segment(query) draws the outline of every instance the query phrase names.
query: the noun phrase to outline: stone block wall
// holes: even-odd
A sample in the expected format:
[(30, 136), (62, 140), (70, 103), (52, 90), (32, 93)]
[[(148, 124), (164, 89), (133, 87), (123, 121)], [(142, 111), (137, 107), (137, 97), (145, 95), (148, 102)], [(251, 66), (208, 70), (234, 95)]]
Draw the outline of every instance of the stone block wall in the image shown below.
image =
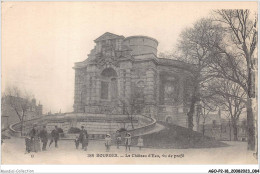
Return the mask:
[[(145, 36), (131, 36), (126, 38), (110, 33), (106, 33), (94, 41), (97, 44), (95, 49), (88, 58), (84, 61), (76, 64), (75, 73), (75, 87), (74, 110), (75, 114), (81, 112), (98, 114), (100, 113), (104, 113), (105, 107), (109, 107), (109, 105), (118, 105), (117, 109), (110, 113), (114, 114), (115, 113), (122, 114), (123, 110), (120, 100), (129, 99), (134, 96), (136, 88), (138, 91), (138, 96), (145, 106), (142, 109), (142, 114), (164, 121), (166, 117), (171, 116), (179, 125), (185, 125), (185, 119), (180, 113), (184, 112), (184, 104), (186, 107), (190, 97), (191, 87), (190, 81), (187, 77), (191, 77), (191, 73), (189, 70), (190, 65), (184, 63), (176, 60), (160, 58), (157, 57), (158, 40)], [(105, 71), (109, 68), (114, 70), (113, 77), (117, 84), (117, 95), (118, 99), (107, 97), (101, 97), (101, 91), (107, 91), (111, 78), (107, 76), (102, 78), (102, 72), (109, 73)], [(167, 94), (167, 99), (164, 98), (165, 89), (169, 90), (174, 89), (174, 94)], [(168, 112), (159, 110), (161, 105), (172, 105), (170, 106), (165, 106)], [(168, 111), (170, 107), (176, 107), (175, 110)], [(163, 83), (173, 85), (169, 87)], [(113, 81), (113, 86), (115, 86), (115, 81)], [(114, 91), (108, 91), (114, 94)]]
[(143, 36), (132, 36), (124, 39), (123, 44), (129, 46), (132, 50), (132, 55), (137, 55), (153, 53), (155, 55), (157, 55), (157, 50), (158, 42), (154, 39), (149, 37)]

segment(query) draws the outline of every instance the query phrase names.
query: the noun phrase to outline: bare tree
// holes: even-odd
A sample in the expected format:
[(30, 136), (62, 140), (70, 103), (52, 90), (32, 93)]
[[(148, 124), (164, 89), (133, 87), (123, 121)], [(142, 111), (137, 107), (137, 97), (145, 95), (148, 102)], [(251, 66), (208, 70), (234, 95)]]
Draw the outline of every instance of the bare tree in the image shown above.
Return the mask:
[(208, 60), (211, 53), (211, 47), (208, 47), (221, 39), (222, 28), (218, 25), (213, 24), (212, 20), (208, 19), (202, 19), (196, 22), (192, 28), (187, 29), (183, 32), (182, 32), (178, 47), (180, 51), (180, 53), (177, 58), (182, 61), (192, 64), (196, 67), (195, 68), (192, 74), (191, 85), (192, 87), (190, 103), (190, 109), (187, 114), (188, 118), (188, 128), (192, 130), (193, 128), (193, 117), (195, 110), (195, 106), (198, 101), (205, 97), (209, 97), (213, 94), (209, 94), (209, 90), (207, 90), (207, 86), (214, 77), (211, 73), (210, 69), (208, 67)]
[(129, 98), (120, 98), (119, 101), (120, 102), (119, 106), (121, 107), (122, 111), (123, 114), (127, 115), (127, 121), (128, 119), (131, 123), (132, 130), (133, 128), (134, 130), (134, 125), (135, 115), (140, 114), (142, 113), (144, 108), (145, 108), (144, 99), (144, 95), (142, 95), (142, 92), (138, 92), (137, 87), (134, 87), (131, 94)]
[[(232, 126), (231, 122), (230, 113), (229, 112), (225, 112), (221, 115), (224, 115), (228, 121), (227, 126), (228, 124), (229, 130), (229, 140), (232, 141)], [(221, 129), (221, 134), (222, 132), (222, 127)], [(221, 123), (223, 124), (226, 122)], [(226, 126), (225, 124), (224, 126)]]
[(21, 123), (21, 137), (23, 134), (23, 126), (24, 120), (26, 116), (30, 105), (31, 99), (33, 97), (26, 92), (22, 92), (19, 88), (15, 86), (16, 87), (11, 87), (7, 88), (7, 89), (3, 95), (4, 99), (9, 106), (14, 110), (19, 119)]
[(201, 107), (199, 115), (202, 117), (202, 134), (205, 135), (205, 126), (206, 120), (209, 116), (210, 113), (216, 111), (216, 107), (217, 108), (215, 104), (214, 103), (210, 103), (209, 100), (202, 100), (200, 104), (200, 109)]
[(243, 90), (241, 86), (231, 81), (225, 80), (221, 80), (220, 83), (216, 84), (212, 88), (217, 95), (215, 97), (219, 105), (223, 110), (227, 112), (232, 125), (234, 137), (234, 141), (238, 141), (238, 131), (237, 133), (239, 119), (242, 112), (245, 107), (246, 98), (246, 94), (244, 90)]
[(247, 97), (246, 107), (247, 111), (248, 141), (248, 149), (254, 150), (256, 141), (255, 138), (256, 131), (255, 126), (255, 118), (252, 104), (255, 97), (255, 80), (256, 62), (257, 40), (258, 40), (257, 35), (258, 32), (257, 27), (257, 20), (250, 18), (250, 10), (218, 10), (214, 12), (216, 14), (215, 18), (217, 22), (221, 23), (224, 28), (226, 32), (226, 36), (222, 43), (213, 45), (215, 50), (214, 56), (212, 54), (212, 59), (215, 64), (214, 68), (218, 73), (218, 77), (232, 81), (236, 83), (242, 87), (246, 91)]
[(140, 114), (142, 109), (144, 108), (144, 104), (140, 103), (139, 102), (137, 99), (120, 99), (121, 104), (120, 104), (122, 108), (123, 112), (123, 114), (127, 115), (127, 119), (131, 122), (132, 129), (134, 129), (134, 125), (135, 115)]

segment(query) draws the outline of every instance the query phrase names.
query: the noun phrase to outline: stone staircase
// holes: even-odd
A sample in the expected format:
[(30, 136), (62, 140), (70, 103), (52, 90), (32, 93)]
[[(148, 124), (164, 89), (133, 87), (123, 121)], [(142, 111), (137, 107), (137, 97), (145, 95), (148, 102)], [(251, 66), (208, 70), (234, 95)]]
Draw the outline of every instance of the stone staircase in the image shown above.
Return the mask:
[[(126, 128), (133, 137), (147, 134), (162, 130), (164, 127), (161, 125), (156, 123), (156, 120), (150, 117), (139, 115), (134, 116), (133, 125), (134, 123), (134, 129), (132, 129), (131, 121), (125, 121), (126, 115), (108, 115), (110, 116), (100, 114), (96, 115), (90, 114), (92, 115), (81, 114), (77, 114), (69, 113), (67, 114), (63, 114), (56, 116), (45, 116), (38, 119), (30, 120), (24, 122), (25, 127), (24, 132), (29, 132), (32, 128), (33, 123), (37, 123), (39, 125), (46, 125), (47, 129), (49, 133), (54, 129), (55, 125), (63, 129), (64, 135), (64, 139), (74, 139), (79, 134), (68, 134), (69, 127), (74, 127), (81, 128), (82, 125), (86, 128), (91, 139), (103, 139), (106, 134), (115, 134), (118, 129), (122, 128)], [(20, 131), (21, 123), (17, 123), (10, 126), (10, 131), (13, 135), (20, 136)]]

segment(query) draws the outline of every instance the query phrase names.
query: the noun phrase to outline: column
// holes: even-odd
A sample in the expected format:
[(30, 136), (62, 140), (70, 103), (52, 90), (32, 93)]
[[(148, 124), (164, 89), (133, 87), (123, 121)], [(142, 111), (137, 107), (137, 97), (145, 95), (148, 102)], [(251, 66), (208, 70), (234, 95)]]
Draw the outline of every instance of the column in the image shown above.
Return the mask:
[(83, 112), (84, 110), (82, 104), (81, 93), (83, 89), (82, 90), (82, 86), (84, 83), (83, 76), (84, 78), (84, 70), (82, 69), (76, 69), (75, 74), (75, 86), (74, 103), (74, 111), (77, 112)]
[(93, 97), (93, 101), (95, 105), (97, 101), (97, 73), (95, 72), (93, 72), (93, 93), (92, 91)]
[(131, 70), (130, 69), (126, 69), (125, 84), (125, 97), (127, 98), (131, 98)]
[(100, 101), (100, 97), (101, 85), (100, 76), (97, 75), (96, 79), (97, 77), (96, 81), (97, 85), (96, 83), (96, 99), (98, 103)]
[(178, 98), (178, 102), (179, 104), (178, 109), (178, 113), (183, 113), (184, 109), (183, 106), (184, 108), (183, 100), (184, 102), (184, 78), (181, 76), (179, 76), (179, 80), (178, 93), (179, 93)]
[(178, 100), (180, 104), (183, 104), (184, 94), (184, 78), (181, 76), (179, 76), (179, 91)]
[(90, 96), (89, 94), (90, 98), (89, 96), (90, 105), (94, 104), (93, 103), (93, 96), (94, 98), (93, 93), (94, 95), (93, 90), (93, 80), (94, 82), (93, 77), (93, 73), (91, 72), (89, 72), (89, 86)]
[(74, 112), (79, 112), (78, 110), (79, 100), (80, 102), (79, 89), (79, 81), (78, 83), (79, 75), (79, 70), (77, 69), (75, 69), (75, 79), (74, 94)]
[(146, 72), (146, 103), (154, 103), (154, 85), (155, 85), (154, 81), (154, 77), (155, 73), (153, 69), (148, 69)]
[(89, 98), (90, 93), (89, 82), (89, 75), (90, 74), (86, 73), (85, 78), (86, 92), (87, 92), (86, 97), (86, 105), (89, 105), (89, 100), (90, 96)]
[(90, 80), (91, 74), (88, 70), (85, 76), (85, 83), (87, 91), (86, 101), (85, 112), (88, 113), (89, 113), (89, 107), (91, 103), (91, 97), (92, 99), (91, 94), (92, 89), (91, 88), (91, 84)]
[(147, 115), (152, 117), (155, 118), (157, 114), (156, 110), (155, 93), (155, 78), (154, 78), (156, 74), (155, 75), (155, 71), (151, 68), (146, 71), (146, 94), (145, 92), (146, 98), (145, 96), (146, 109)]

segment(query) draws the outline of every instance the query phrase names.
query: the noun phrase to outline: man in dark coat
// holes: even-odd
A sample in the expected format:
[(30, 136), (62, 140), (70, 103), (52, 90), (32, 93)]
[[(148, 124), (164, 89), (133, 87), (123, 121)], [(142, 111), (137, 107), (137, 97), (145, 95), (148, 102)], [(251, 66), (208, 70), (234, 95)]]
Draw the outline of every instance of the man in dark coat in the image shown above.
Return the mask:
[(85, 149), (88, 143), (86, 143), (88, 139), (88, 135), (87, 130), (84, 129), (84, 126), (81, 126), (82, 129), (81, 130), (79, 136), (79, 140), (81, 144), (82, 142), (82, 149)]
[(56, 125), (55, 128), (51, 133), (51, 140), (49, 146), (50, 148), (50, 146), (53, 142), (54, 140), (55, 142), (55, 147), (58, 148), (59, 133), (58, 128)]
[(36, 141), (38, 137), (36, 136), (38, 136), (37, 129), (37, 125), (35, 124), (33, 124), (33, 128), (32, 129), (29, 133), (30, 141), (30, 151), (33, 152), (37, 152), (39, 150), (36, 146)]
[(32, 129), (29, 133), (29, 135), (32, 141), (34, 139), (37, 133), (36, 127), (38, 126), (35, 124), (33, 124), (33, 128)]
[(40, 133), (40, 137), (43, 144), (42, 147), (42, 151), (46, 151), (47, 141), (48, 143), (48, 134), (46, 128), (46, 126), (43, 126), (43, 128)]

